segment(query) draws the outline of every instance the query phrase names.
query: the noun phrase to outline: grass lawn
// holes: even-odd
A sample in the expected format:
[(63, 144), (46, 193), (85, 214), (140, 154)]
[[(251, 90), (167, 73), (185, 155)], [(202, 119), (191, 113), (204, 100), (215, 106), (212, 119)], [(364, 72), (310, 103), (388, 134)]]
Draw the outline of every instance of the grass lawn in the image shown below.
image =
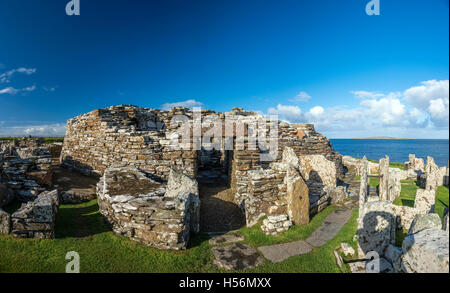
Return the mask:
[[(416, 192), (420, 188), (415, 180), (401, 180), (402, 186), (401, 192), (399, 197), (394, 200), (393, 204), (401, 206), (405, 206), (414, 207)], [(443, 215), (445, 207), (447, 207), (449, 203), (449, 188), (444, 186), (439, 186), (436, 193), (435, 202), (435, 211), (443, 220)], [(401, 246), (403, 239), (407, 236), (408, 230), (398, 230), (396, 236), (396, 246)]]
[[(393, 203), (400, 206), (407, 206), (414, 207), (414, 203), (417, 189), (420, 188), (414, 180), (402, 180), (402, 187), (400, 196), (396, 199)], [(443, 217), (444, 209), (448, 206), (449, 202), (449, 188), (445, 186), (439, 186), (436, 193), (435, 202), (435, 213), (439, 214), (442, 219)]]
[[(371, 177), (367, 178), (369, 179), (368, 185), (375, 188), (378, 187), (379, 183), (379, 178)], [(361, 179), (362, 178), (358, 175), (354, 177), (354, 180), (360, 181)]]
[[(404, 164), (399, 162), (390, 162), (389, 166), (393, 168), (398, 168), (402, 170), (404, 170)], [(375, 163), (377, 163), (378, 165), (379, 161), (368, 159), (366, 159), (370, 162)], [(360, 160), (362, 160), (362, 158), (357, 158)]]
[[(190, 247), (183, 251), (166, 251), (144, 246), (127, 238), (113, 235), (107, 226), (98, 210), (97, 200), (86, 203), (74, 205), (61, 205), (58, 213), (55, 231), (56, 239), (49, 240), (27, 239), (16, 239), (10, 235), (6, 236), (0, 236), (0, 272), (64, 272), (66, 263), (65, 256), (68, 251), (75, 251), (80, 254), (81, 272), (229, 272), (214, 267), (211, 262), (212, 258), (208, 238), (205, 234), (194, 235), (191, 239)], [(356, 232), (357, 211), (355, 210), (350, 220), (335, 237), (321, 248), (314, 248), (311, 253), (290, 258), (278, 264), (273, 264), (267, 261), (261, 266), (247, 272), (340, 272), (333, 255), (333, 250), (339, 246), (341, 242), (351, 243), (353, 236)], [(245, 242), (255, 247), (265, 245), (285, 242), (307, 238), (336, 207), (330, 206), (312, 219), (310, 224), (299, 227), (294, 227), (279, 236), (267, 236), (256, 226), (249, 228), (242, 228), (239, 232), (245, 236)]]
[[(48, 143), (59, 142), (63, 142), (64, 140), (64, 138), (62, 137), (44, 137), (45, 142)], [(16, 140), (22, 138), (20, 137), (0, 137), (0, 141), (5, 140)]]

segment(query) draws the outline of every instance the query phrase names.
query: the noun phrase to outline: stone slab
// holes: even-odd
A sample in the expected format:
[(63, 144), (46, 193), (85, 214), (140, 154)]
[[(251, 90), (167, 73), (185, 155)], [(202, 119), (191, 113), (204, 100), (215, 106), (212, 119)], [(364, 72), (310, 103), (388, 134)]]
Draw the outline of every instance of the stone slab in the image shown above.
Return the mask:
[(301, 241), (289, 242), (290, 243), (279, 244), (268, 246), (263, 246), (258, 248), (259, 251), (261, 251), (265, 258), (274, 263), (277, 263), (283, 261), (288, 258), (294, 256), (308, 253), (312, 251), (312, 247), (307, 243), (302, 240)]
[(314, 247), (321, 247), (327, 242), (335, 237), (335, 236), (340, 230), (347, 222), (350, 218), (353, 210), (336, 210), (329, 214), (325, 219), (322, 225), (318, 229), (314, 231), (311, 235), (306, 241), (309, 244)]
[(255, 249), (245, 244), (240, 243), (236, 243), (228, 246), (216, 246), (211, 249), (213, 253), (214, 257), (213, 264), (221, 268), (228, 270), (246, 270), (254, 268), (263, 264), (264, 260), (258, 253)]

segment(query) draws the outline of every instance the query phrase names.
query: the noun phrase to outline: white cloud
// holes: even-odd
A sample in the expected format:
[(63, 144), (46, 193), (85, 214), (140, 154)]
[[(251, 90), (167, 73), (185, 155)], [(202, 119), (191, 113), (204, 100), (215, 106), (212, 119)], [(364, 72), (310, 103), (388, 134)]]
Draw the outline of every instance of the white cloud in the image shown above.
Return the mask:
[(359, 98), (376, 98), (383, 97), (384, 95), (380, 93), (365, 91), (351, 91), (352, 94)]
[(449, 119), (449, 80), (430, 80), (422, 82), (420, 86), (413, 87), (408, 89), (404, 92), (404, 101), (410, 104), (420, 110), (427, 113), (430, 117), (431, 122), (438, 127), (448, 127)]
[(34, 68), (27, 68), (21, 67), (19, 68), (10, 70), (4, 73), (0, 74), (0, 83), (8, 83), (10, 82), (10, 78), (16, 73), (20, 73), (28, 75), (30, 75), (36, 72), (36, 69)]
[(278, 115), (280, 120), (285, 120), (291, 123), (295, 123), (300, 122), (303, 120), (302, 113), (301, 109), (297, 106), (289, 105), (284, 105), (278, 104), (276, 108), (269, 108), (267, 112), (270, 115)]
[(303, 91), (302, 91), (298, 93), (294, 98), (289, 101), (291, 102), (304, 102), (308, 101), (311, 97), (310, 95)]
[(27, 87), (22, 89), (22, 91), (25, 91), (30, 92), (35, 90), (36, 88), (36, 87), (34, 84), (33, 86)]
[(204, 104), (200, 102), (193, 99), (188, 100), (172, 103), (166, 103), (161, 106), (161, 109), (164, 110), (169, 110), (174, 107), (183, 107), (188, 108), (199, 107), (203, 105)]
[(314, 117), (320, 117), (324, 112), (324, 108), (321, 107), (321, 106), (317, 106), (310, 109), (309, 113)]
[(381, 122), (382, 126), (406, 126), (408, 123), (408, 112), (405, 106), (401, 103), (399, 99), (383, 98), (378, 100), (374, 99), (368, 100), (362, 100), (361, 105), (366, 107), (365, 112), (368, 117), (377, 119)]
[(0, 136), (42, 136), (55, 137), (64, 136), (66, 131), (66, 125), (62, 123), (49, 124), (43, 125), (17, 126), (1, 126), (5, 123), (0, 123)]
[(19, 92), (19, 90), (12, 87), (6, 87), (8, 88), (0, 89), (0, 94), (8, 94), (13, 95)]
[(31, 92), (35, 90), (36, 88), (36, 86), (34, 85), (20, 89), (17, 89), (12, 87), (8, 87), (3, 89), (0, 89), (0, 94), (7, 94), (14, 95), (21, 92)]
[(422, 82), (420, 86), (411, 88), (403, 92), (391, 92), (386, 94), (379, 92), (357, 91), (352, 92), (360, 101), (358, 106), (352, 108), (344, 106), (336, 107), (325, 107), (318, 105), (303, 113), (297, 106), (281, 105), (267, 110), (267, 114), (279, 114), (282, 119), (292, 123), (303, 122), (315, 124), (316, 129), (332, 137), (384, 136), (430, 138), (443, 137), (448, 138), (449, 116), (449, 104), (448, 81), (432, 81)]

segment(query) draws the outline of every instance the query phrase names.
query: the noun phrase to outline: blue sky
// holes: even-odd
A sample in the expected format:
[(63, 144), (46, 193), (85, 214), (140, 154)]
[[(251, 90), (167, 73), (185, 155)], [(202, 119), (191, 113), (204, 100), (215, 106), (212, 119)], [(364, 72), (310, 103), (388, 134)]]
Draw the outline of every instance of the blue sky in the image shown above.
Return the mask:
[(97, 109), (118, 104), (133, 104), (145, 107), (167, 108), (173, 105), (200, 106), (218, 111), (229, 111), (236, 106), (269, 114), (277, 114), (285, 121), (315, 123), (317, 130), (332, 138), (346, 138), (366, 136), (386, 136), (424, 138), (448, 138), (449, 112), (449, 0), (380, 0), (380, 16), (368, 16), (364, 11), (369, 0), (274, 1), (267, 0), (81, 0), (81, 16), (67, 16), (64, 9), (69, 0), (0, 0), (0, 135), (63, 135), (66, 119)]

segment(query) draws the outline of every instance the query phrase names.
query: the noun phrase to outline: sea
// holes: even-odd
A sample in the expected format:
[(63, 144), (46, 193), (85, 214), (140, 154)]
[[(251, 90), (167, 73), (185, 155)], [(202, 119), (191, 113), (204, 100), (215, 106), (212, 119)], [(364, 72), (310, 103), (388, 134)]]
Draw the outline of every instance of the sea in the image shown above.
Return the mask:
[(364, 155), (369, 159), (377, 161), (387, 155), (389, 156), (391, 162), (399, 162), (403, 163), (409, 161), (409, 154), (415, 154), (417, 158), (423, 158), (426, 162), (426, 157), (430, 156), (434, 158), (435, 162), (438, 166), (447, 166), (449, 158), (449, 139), (330, 139), (334, 149), (336, 151), (342, 155), (346, 155), (358, 158), (362, 158)]

